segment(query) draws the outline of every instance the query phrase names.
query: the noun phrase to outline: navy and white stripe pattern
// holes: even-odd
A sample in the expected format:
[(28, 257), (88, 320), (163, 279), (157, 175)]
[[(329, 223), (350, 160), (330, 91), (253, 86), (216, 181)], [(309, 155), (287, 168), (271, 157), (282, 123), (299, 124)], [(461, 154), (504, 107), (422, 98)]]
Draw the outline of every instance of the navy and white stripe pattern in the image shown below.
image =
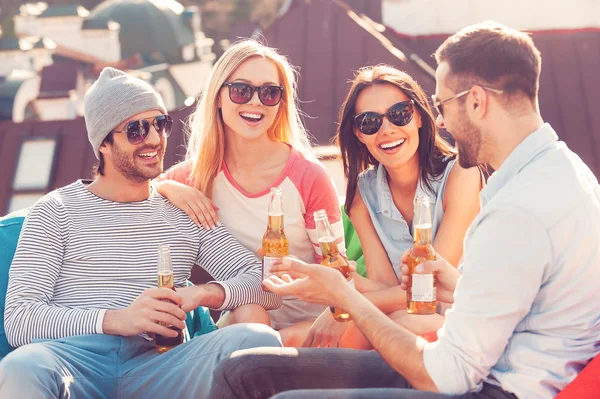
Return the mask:
[(261, 284), (261, 264), (254, 254), (237, 242), (223, 226), (210, 231), (197, 228), (187, 216), (154, 191), (147, 200), (131, 203), (119, 203), (106, 200), (93, 195), (80, 180), (70, 185), (54, 191), (42, 198), (31, 210), (24, 224), (10, 272), (5, 311), (5, 329), (9, 343), (15, 347), (25, 345), (35, 339), (53, 339), (75, 335), (101, 333), (101, 324), (105, 310), (127, 307), (145, 289), (157, 286), (157, 252), (159, 244), (170, 244), (176, 287), (183, 287), (190, 275), (192, 266), (198, 264), (211, 274), (226, 291), (225, 301), (220, 309), (231, 309), (244, 304), (257, 303), (268, 309), (277, 308), (282, 303), (278, 296), (263, 291)]

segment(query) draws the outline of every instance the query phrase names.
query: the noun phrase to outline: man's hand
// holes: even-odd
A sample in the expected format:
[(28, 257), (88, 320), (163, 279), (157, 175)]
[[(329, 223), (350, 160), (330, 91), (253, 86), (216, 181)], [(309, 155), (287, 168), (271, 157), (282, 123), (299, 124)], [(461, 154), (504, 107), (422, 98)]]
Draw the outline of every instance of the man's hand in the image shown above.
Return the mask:
[(201, 298), (200, 286), (185, 286), (187, 287), (176, 288), (176, 292), (182, 297), (183, 301), (180, 307), (183, 311), (187, 313), (200, 306)]
[[(436, 283), (436, 292), (437, 300), (441, 302), (452, 303), (454, 299), (453, 296), (456, 286), (458, 280), (461, 275), (459, 271), (438, 254), (436, 261), (428, 261), (421, 264), (415, 268), (415, 272), (419, 274), (426, 274), (435, 273)], [(402, 265), (401, 270), (401, 285), (402, 289), (408, 290), (409, 270), (407, 263), (408, 250), (403, 253), (401, 261)]]
[(324, 266), (315, 264), (308, 264), (298, 259), (291, 257), (285, 257), (282, 263), (274, 265), (272, 270), (275, 273), (263, 281), (263, 285), (270, 291), (281, 296), (292, 295), (307, 302), (320, 303), (331, 306), (338, 306), (344, 308), (344, 302), (347, 296), (355, 290), (338, 270)]
[(187, 312), (201, 306), (207, 307), (211, 309), (216, 309), (220, 308), (225, 300), (225, 290), (222, 285), (215, 283), (206, 284), (190, 286), (176, 289), (178, 293), (183, 296), (184, 300), (182, 307), (183, 310)]
[(332, 313), (328, 307), (315, 321), (311, 327), (304, 342), (303, 342), (302, 347), (309, 347), (334, 348), (338, 347), (341, 339), (347, 328), (348, 323), (344, 322), (339, 322), (335, 320)]
[(150, 333), (158, 334), (169, 337), (174, 337), (179, 333), (164, 326), (167, 325), (172, 325), (180, 329), (186, 328), (185, 322), (186, 314), (180, 307), (184, 301), (183, 297), (171, 289), (163, 288), (152, 288), (147, 289), (126, 308), (117, 310), (107, 310), (105, 314), (102, 327), (105, 334), (125, 336), (135, 336), (145, 332)]

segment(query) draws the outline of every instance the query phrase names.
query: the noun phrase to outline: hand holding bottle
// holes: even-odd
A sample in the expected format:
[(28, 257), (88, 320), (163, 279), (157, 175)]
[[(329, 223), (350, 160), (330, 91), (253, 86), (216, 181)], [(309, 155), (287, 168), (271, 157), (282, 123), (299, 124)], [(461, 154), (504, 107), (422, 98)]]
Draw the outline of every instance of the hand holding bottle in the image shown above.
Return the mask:
[[(437, 300), (442, 302), (453, 303), (453, 296), (460, 273), (456, 268), (449, 263), (438, 254), (437, 255), (437, 259), (433, 261), (428, 261), (418, 265), (415, 270), (416, 273), (423, 274), (428, 274), (433, 273), (436, 277), (436, 282)], [(409, 268), (407, 264), (408, 250), (403, 253), (401, 261), (401, 285), (402, 289), (407, 290), (409, 282)]]
[(180, 309), (179, 305), (183, 300), (181, 296), (171, 289), (163, 288), (150, 288), (145, 290), (126, 308), (111, 310), (107, 310), (103, 322), (103, 330), (105, 334), (124, 336), (134, 336), (145, 332), (152, 334), (162, 334), (167, 337), (173, 337), (179, 335), (175, 331), (165, 326), (170, 325), (180, 328), (185, 328), (185, 312)]

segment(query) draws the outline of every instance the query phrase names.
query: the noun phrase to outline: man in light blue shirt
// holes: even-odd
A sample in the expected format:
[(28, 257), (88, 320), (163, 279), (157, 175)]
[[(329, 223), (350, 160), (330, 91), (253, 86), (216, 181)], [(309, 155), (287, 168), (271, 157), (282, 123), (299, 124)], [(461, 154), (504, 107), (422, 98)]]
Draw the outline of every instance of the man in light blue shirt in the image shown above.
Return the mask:
[[(600, 189), (596, 178), (578, 156), (569, 150), (540, 115), (537, 98), (541, 58), (529, 35), (491, 22), (468, 27), (449, 38), (437, 51), (436, 95), (432, 98), (439, 114), (437, 123), (452, 133), (459, 149), (459, 161), (464, 168), (489, 163), (496, 171), (481, 194), (482, 208), (465, 237), (462, 274), (442, 259), (419, 266), (418, 273), (436, 272), (438, 300), (452, 303), (435, 343), (425, 343), (411, 332), (395, 324), (348, 284), (337, 271), (288, 258), (277, 269), (292, 276), (272, 277), (263, 284), (273, 292), (344, 308), (379, 353), (331, 349), (274, 350), (269, 354), (257, 351), (235, 354), (217, 369), (213, 393), (231, 397), (262, 398), (285, 390), (304, 389), (280, 394), (276, 398), (470, 398), (554, 398), (600, 350)], [(402, 276), (404, 289), (409, 277)]]

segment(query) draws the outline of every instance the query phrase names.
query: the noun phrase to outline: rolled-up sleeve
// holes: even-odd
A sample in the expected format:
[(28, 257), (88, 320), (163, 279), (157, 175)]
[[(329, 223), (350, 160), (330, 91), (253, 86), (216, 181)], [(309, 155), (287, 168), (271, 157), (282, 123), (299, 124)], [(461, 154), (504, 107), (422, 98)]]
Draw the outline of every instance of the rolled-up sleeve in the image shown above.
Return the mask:
[(444, 325), (438, 333), (439, 341), (425, 345), (423, 356), (425, 367), (440, 392), (447, 394), (461, 394), (480, 389), (482, 382), (503, 354), (517, 325), (529, 312), (544, 277), (544, 271), (552, 258), (552, 250), (549, 237), (543, 225), (536, 219), (522, 210), (505, 208), (488, 212), (475, 222), (466, 238), (464, 261), (461, 277), (456, 288), (453, 307), (447, 311)]

